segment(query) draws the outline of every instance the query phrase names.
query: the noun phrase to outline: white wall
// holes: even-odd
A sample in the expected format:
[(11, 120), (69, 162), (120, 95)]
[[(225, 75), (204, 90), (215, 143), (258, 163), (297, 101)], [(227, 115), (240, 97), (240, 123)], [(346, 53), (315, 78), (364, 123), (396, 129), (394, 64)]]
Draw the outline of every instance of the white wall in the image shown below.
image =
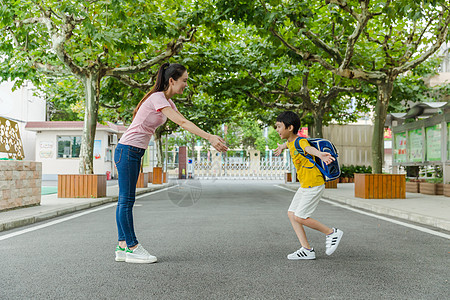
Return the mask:
[(0, 116), (11, 119), (19, 124), (21, 138), (24, 148), (25, 160), (35, 160), (35, 139), (36, 133), (31, 131), (26, 131), (25, 128), (26, 122), (33, 121), (46, 121), (46, 104), (44, 99), (34, 96), (33, 94), (35, 90), (34, 86), (30, 83), (26, 83), (20, 88), (12, 92), (12, 90), (14, 83), (10, 81), (6, 82), (0, 83)]
[[(36, 153), (35, 151), (36, 161), (42, 162), (42, 168), (43, 180), (55, 180), (57, 174), (79, 174), (79, 166), (80, 158), (57, 158), (57, 154), (58, 150), (57, 146), (57, 136), (82, 136), (82, 130), (67, 130), (63, 131), (59, 130), (57, 131), (42, 131), (36, 134)], [(106, 149), (108, 146), (108, 137), (109, 133), (107, 131), (97, 130), (95, 140), (101, 140), (101, 148), (100, 152), (101, 158), (97, 159), (94, 159), (94, 174), (104, 174), (108, 171), (112, 172), (113, 162), (105, 161), (106, 155)], [(113, 157), (114, 151), (112, 151), (112, 159)]]

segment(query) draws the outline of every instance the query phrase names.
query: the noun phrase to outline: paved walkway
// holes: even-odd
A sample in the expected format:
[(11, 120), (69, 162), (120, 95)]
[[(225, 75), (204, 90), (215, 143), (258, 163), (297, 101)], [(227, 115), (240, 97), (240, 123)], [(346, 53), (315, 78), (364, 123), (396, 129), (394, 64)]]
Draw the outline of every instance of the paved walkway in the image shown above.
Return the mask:
[[(368, 199), (356, 198), (354, 195), (354, 183), (338, 184), (338, 189), (326, 189), (324, 193), (324, 198), (326, 199), (369, 211), (394, 217), (450, 231), (450, 197), (446, 197), (442, 195), (428, 195), (417, 193), (406, 193), (406, 199)], [(300, 183), (291, 183), (287, 184), (282, 184), (281, 186), (294, 190), (298, 189)]]
[[(354, 197), (354, 183), (346, 183), (344, 184), (338, 184), (338, 189), (326, 189), (323, 198), (336, 202), (378, 213), (430, 226), (444, 230), (450, 231), (450, 197), (425, 195), (417, 193), (406, 193), (406, 199), (363, 199)], [(7, 230), (45, 220), (111, 202), (117, 201), (118, 189), (118, 185), (109, 185), (107, 188), (107, 197), (103, 198), (57, 198), (57, 194), (42, 195), (41, 205), (37, 206), (0, 212), (0, 231)], [(149, 184), (147, 188), (137, 189), (137, 195), (169, 187), (173, 183), (167, 183), (160, 185), (155, 185)], [(299, 186), (298, 183), (293, 183), (285, 184), (281, 183), (280, 186), (293, 190), (297, 190)]]

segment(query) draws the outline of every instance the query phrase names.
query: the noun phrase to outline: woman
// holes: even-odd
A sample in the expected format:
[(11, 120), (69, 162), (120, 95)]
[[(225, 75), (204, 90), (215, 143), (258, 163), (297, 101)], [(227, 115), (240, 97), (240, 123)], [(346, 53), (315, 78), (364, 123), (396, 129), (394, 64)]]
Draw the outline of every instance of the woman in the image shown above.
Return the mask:
[(115, 250), (116, 261), (123, 261), (131, 263), (152, 263), (157, 261), (156, 257), (148, 253), (137, 240), (134, 230), (132, 210), (135, 202), (135, 196), (136, 186), (140, 170), (141, 159), (156, 128), (164, 123), (168, 118), (190, 132), (209, 141), (214, 148), (221, 152), (227, 150), (224, 140), (218, 136), (207, 133), (188, 120), (179, 112), (171, 99), (174, 94), (182, 94), (187, 85), (188, 75), (186, 68), (182, 65), (165, 63), (159, 68), (155, 86), (143, 98), (135, 109), (132, 123), (120, 140), (115, 152), (114, 160), (118, 170), (119, 194), (116, 217), (119, 244)]

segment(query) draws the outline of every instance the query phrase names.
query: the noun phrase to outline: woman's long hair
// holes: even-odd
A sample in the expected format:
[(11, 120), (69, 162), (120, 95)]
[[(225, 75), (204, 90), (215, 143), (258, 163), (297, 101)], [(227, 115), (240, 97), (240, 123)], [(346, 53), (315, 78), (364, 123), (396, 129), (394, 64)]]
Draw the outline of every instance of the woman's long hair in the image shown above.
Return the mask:
[(158, 70), (156, 82), (152, 89), (146, 94), (138, 104), (134, 111), (133, 116), (133, 121), (142, 104), (148, 99), (150, 95), (156, 92), (166, 91), (169, 87), (169, 79), (172, 78), (177, 81), (184, 73), (187, 69), (183, 65), (175, 63), (172, 64), (168, 63), (164, 63)]

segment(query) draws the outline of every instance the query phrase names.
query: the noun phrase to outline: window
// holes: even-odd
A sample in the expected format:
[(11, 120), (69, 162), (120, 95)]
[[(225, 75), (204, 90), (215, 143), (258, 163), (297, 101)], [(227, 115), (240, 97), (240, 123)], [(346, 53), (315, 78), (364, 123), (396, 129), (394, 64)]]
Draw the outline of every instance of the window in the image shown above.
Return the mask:
[(58, 158), (78, 158), (80, 155), (81, 140), (81, 136), (59, 136), (57, 137), (58, 145)]

